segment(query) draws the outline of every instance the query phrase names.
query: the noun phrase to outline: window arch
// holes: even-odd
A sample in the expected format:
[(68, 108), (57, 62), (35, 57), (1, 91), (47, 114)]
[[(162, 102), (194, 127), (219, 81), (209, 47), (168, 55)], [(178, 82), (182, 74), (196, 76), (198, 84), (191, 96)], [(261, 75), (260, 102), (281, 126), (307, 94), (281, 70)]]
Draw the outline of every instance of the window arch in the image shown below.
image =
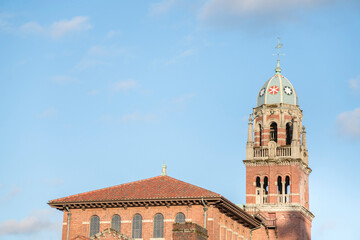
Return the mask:
[(121, 217), (119, 215), (115, 214), (116, 215), (113, 215), (111, 222), (111, 228), (117, 231), (118, 232), (120, 232), (121, 228)]
[(100, 222), (100, 218), (96, 215), (95, 215), (91, 217), (90, 222), (90, 237), (98, 233), (99, 231)]
[(132, 225), (132, 238), (142, 238), (142, 216), (140, 214), (136, 214), (133, 218)]
[(155, 215), (154, 220), (153, 239), (154, 238), (163, 238), (164, 226), (164, 218), (162, 214), (159, 213)]
[(270, 141), (274, 141), (277, 142), (277, 125), (274, 121), (272, 124), (271, 122), (270, 129)]
[(260, 140), (259, 146), (262, 146), (262, 128), (260, 123), (259, 126), (259, 142)]
[(292, 125), (290, 122), (286, 124), (286, 145), (290, 145), (292, 140), (292, 136), (293, 128), (292, 130)]
[(178, 213), (177, 214), (175, 218), (175, 223), (185, 223), (185, 214), (184, 214), (180, 212)]

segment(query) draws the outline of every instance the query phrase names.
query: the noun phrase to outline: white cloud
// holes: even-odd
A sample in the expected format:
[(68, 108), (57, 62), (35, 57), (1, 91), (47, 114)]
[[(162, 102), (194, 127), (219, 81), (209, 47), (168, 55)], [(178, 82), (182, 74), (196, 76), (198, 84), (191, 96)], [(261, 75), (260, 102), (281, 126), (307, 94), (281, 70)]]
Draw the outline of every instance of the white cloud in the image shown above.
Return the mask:
[(88, 30), (92, 28), (92, 26), (89, 22), (89, 18), (85, 16), (77, 16), (69, 20), (63, 20), (52, 23), (50, 26), (42, 26), (38, 23), (35, 21), (28, 22), (24, 24), (20, 27), (20, 30), (26, 33), (30, 33), (41, 34), (47, 35), (53, 38), (59, 38), (72, 33), (84, 31)]
[(76, 17), (75, 17), (70, 20), (63, 20), (56, 22), (53, 23), (51, 27), (51, 36), (55, 38), (58, 38), (72, 32), (78, 32), (91, 29), (92, 25), (88, 23), (88, 17), (82, 16), (78, 16)]
[(115, 36), (120, 34), (121, 32), (118, 30), (111, 30), (106, 34), (106, 38), (113, 38)]
[(352, 92), (355, 93), (360, 91), (360, 77), (356, 77), (358, 78), (353, 78), (349, 80), (349, 86)]
[(187, 49), (183, 51), (176, 55), (168, 61), (164, 63), (166, 64), (164, 65), (168, 65), (173, 64), (180, 60), (181, 59), (195, 54), (196, 52), (196, 50), (194, 49)]
[(125, 123), (129, 122), (140, 121), (146, 122), (153, 121), (157, 119), (156, 115), (152, 114), (142, 114), (134, 112), (135, 113), (126, 114), (122, 115), (121, 120), (121, 121)]
[(139, 86), (138, 82), (134, 80), (130, 79), (125, 81), (120, 81), (115, 83), (111, 86), (111, 90), (115, 92), (120, 91), (126, 91), (132, 89), (133, 89)]
[(106, 114), (101, 116), (97, 119), (97, 121), (105, 124), (117, 124), (121, 123), (140, 122), (152, 122), (157, 120), (158, 119), (156, 115), (154, 114), (146, 114), (135, 112), (132, 113), (124, 114), (119, 117), (120, 116), (115, 116), (110, 114)]
[(125, 48), (117, 48), (113, 46), (109, 47), (101, 46), (93, 46), (89, 49), (89, 53), (90, 55), (107, 56), (113, 56), (122, 54), (125, 52)]
[(175, 104), (179, 105), (183, 105), (187, 103), (192, 99), (194, 98), (195, 94), (191, 93), (187, 94), (185, 94), (176, 98), (174, 98), (172, 102)]
[(9, 18), (14, 17), (10, 14), (8, 14), (0, 13), (0, 30), (2, 30), (7, 31), (12, 29), (12, 26), (8, 21)]
[(94, 89), (96, 90), (92, 90), (88, 92), (89, 95), (94, 96), (99, 94), (100, 92), (101, 91)]
[(46, 109), (45, 111), (39, 114), (38, 115), (39, 118), (49, 118), (53, 117), (57, 115), (57, 110), (51, 107), (51, 108)]
[(103, 65), (105, 65), (110, 64), (106, 61), (98, 60), (83, 58), (80, 62), (76, 64), (75, 69), (80, 70), (82, 70), (98, 66)]
[(16, 196), (21, 192), (21, 189), (18, 188), (13, 186), (14, 187), (11, 187), (10, 191), (4, 195), (0, 197), (0, 202), (5, 202), (10, 200)]
[[(200, 20), (207, 22), (224, 22), (233, 24), (252, 17), (268, 17), (260, 20), (265, 21), (273, 20), (275, 18), (283, 18), (290, 15), (289, 11), (314, 6), (332, 1), (333, 0), (208, 0), (201, 8), (199, 14)], [(253, 19), (258, 21), (260, 19)]]
[(336, 121), (336, 125), (337, 123), (338, 130), (341, 135), (348, 136), (352, 138), (359, 138), (360, 140), (360, 108), (357, 108), (351, 111), (345, 112), (344, 112), (338, 115)]
[(66, 76), (55, 76), (50, 80), (55, 83), (60, 84), (62, 85), (71, 83), (79, 81), (75, 78)]
[(58, 223), (52, 220), (52, 216), (54, 215), (54, 209), (49, 209), (47, 210), (42, 210), (34, 212), (27, 217), (22, 219), (19, 221), (13, 219), (5, 221), (0, 223), (0, 236), (18, 235), (27, 234), (36, 234), (44, 231), (51, 230), (55, 230), (60, 223)]
[(40, 34), (44, 33), (45, 29), (36, 22), (29, 22), (27, 23), (26, 23), (21, 26), (21, 30), (28, 33), (33, 33)]
[(167, 12), (173, 7), (175, 6), (178, 1), (176, 0), (164, 0), (159, 2), (151, 4), (150, 7), (149, 11), (150, 15), (159, 15), (163, 14)]

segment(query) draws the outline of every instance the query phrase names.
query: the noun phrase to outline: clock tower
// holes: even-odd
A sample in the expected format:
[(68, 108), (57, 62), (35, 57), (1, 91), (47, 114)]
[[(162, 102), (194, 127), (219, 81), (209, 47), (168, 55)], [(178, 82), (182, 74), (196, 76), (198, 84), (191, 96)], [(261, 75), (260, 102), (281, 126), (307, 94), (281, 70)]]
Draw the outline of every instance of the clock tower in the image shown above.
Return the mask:
[[(309, 165), (305, 126), (302, 125), (303, 113), (299, 106), (298, 96), (292, 84), (282, 73), (278, 59), (275, 73), (261, 88), (257, 97), (257, 104), (249, 118), (248, 131), (248, 138), (246, 146), (246, 159), (243, 161), (246, 167), (246, 203), (245, 210), (263, 222), (263, 228), (253, 232), (253, 239), (311, 240), (311, 223), (314, 216), (309, 209), (309, 175), (311, 171)], [(280, 49), (280, 42), (276, 48)]]

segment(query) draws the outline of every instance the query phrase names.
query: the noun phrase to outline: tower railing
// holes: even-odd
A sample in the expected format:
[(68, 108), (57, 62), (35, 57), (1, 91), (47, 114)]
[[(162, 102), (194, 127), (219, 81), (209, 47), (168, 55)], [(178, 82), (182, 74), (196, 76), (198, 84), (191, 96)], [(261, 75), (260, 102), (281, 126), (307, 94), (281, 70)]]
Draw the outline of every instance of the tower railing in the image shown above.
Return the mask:
[(290, 203), (290, 194), (281, 194), (277, 196), (277, 202), (281, 204), (286, 204)]
[[(265, 158), (269, 157), (269, 148), (266, 146), (262, 146), (260, 147), (254, 147), (254, 153), (253, 157), (256, 158)], [(292, 155), (290, 146), (279, 146), (278, 148), (277, 146), (275, 153), (276, 153), (276, 157), (291, 157)]]

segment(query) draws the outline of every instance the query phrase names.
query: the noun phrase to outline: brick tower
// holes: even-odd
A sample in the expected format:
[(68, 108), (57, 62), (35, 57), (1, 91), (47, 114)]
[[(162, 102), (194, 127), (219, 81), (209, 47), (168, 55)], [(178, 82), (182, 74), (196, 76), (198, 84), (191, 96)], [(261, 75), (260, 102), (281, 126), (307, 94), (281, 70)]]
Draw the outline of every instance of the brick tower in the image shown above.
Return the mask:
[[(311, 171), (308, 165), (308, 153), (306, 143), (306, 132), (302, 122), (303, 114), (299, 106), (298, 97), (295, 90), (289, 80), (282, 75), (278, 57), (275, 73), (260, 89), (257, 99), (257, 105), (250, 116), (248, 128), (248, 138), (246, 148), (246, 159), (244, 163), (246, 167), (246, 211), (262, 221), (263, 227), (253, 233), (253, 239), (311, 240), (311, 223), (314, 216), (309, 210), (309, 184), (308, 177)], [(277, 47), (279, 49), (283, 45), (279, 43)]]

